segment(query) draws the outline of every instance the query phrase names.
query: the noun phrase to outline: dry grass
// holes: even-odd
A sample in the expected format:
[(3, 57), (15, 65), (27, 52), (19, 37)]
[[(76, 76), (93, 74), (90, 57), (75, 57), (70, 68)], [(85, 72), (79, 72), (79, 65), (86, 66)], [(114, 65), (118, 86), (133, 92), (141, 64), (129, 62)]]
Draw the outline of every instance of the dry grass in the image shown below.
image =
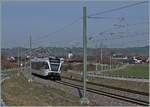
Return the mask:
[(15, 75), (13, 75), (10, 79), (5, 81), (2, 85), (2, 97), (7, 106), (13, 106), (61, 106), (59, 105), (63, 106), (67, 105), (68, 106), (76, 105), (80, 105), (79, 98), (62, 91), (57, 89), (52, 88), (48, 86), (45, 86), (45, 85), (33, 82), (32, 83), (28, 83), (22, 76), (18, 77)]

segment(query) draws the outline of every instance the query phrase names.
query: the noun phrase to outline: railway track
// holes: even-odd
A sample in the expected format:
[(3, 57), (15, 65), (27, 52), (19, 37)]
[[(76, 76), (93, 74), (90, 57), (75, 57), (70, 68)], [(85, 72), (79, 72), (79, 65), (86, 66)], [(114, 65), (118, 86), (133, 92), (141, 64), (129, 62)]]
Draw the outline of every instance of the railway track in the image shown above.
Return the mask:
[[(94, 85), (98, 86), (112, 89), (120, 91), (127, 92), (131, 93), (136, 94), (147, 96), (149, 96), (149, 93), (137, 91), (136, 90), (126, 89), (118, 87), (111, 86), (102, 84), (95, 83), (91, 82), (87, 82), (87, 84)], [(67, 77), (62, 77), (62, 78), (74, 81), (79, 82), (83, 82), (81, 80), (77, 79), (75, 79)]]
[[(119, 95), (115, 93), (113, 93), (110, 91), (106, 92), (108, 91), (92, 88), (94, 87), (90, 88), (92, 87), (87, 87), (87, 91), (91, 93), (98, 94), (96, 95), (101, 95), (116, 99), (127, 102), (143, 106), (149, 106), (149, 102), (144, 100), (134, 98), (122, 95)], [(76, 88), (82, 90), (83, 90), (83, 87), (81, 83), (83, 81), (79, 80), (73, 79), (68, 78), (72, 81), (66, 81), (64, 78), (63, 76), (61, 81), (54, 81), (57, 83), (71, 87)], [(124, 90), (125, 89), (114, 87), (105, 86), (108, 88), (108, 87), (111, 88)], [(136, 93), (141, 94), (148, 96), (147, 95), (145, 92), (144, 94), (140, 92), (135, 93), (138, 94)], [(98, 83), (94, 84), (96, 83), (93, 84), (95, 85)], [(132, 89), (131, 93), (133, 91)]]
[[(113, 93), (100, 90), (91, 88), (89, 87), (87, 87), (87, 91), (93, 93), (100, 95), (102, 95), (107, 96), (112, 98), (117, 99), (128, 102), (144, 106), (149, 106), (149, 102), (147, 101), (141, 100), (134, 98), (129, 97), (116, 94)], [(98, 86), (112, 89), (120, 91), (128, 92), (132, 93), (137, 94), (148, 96), (149, 96), (149, 93), (141, 92), (128, 89), (125, 89), (117, 87), (110, 86), (102, 84), (99, 84), (91, 82), (87, 82), (88, 84)], [(75, 88), (77, 88), (81, 90), (83, 90), (83, 86), (82, 85), (78, 85), (74, 83), (65, 81), (55, 81), (58, 83), (68, 86)], [(63, 77), (61, 78), (66, 79), (80, 83), (82, 82), (82, 80), (69, 78), (70, 77)]]
[[(102, 95), (113, 98), (128, 102), (140, 105), (144, 106), (148, 106), (149, 104), (149, 102), (147, 101), (137, 99), (125, 96), (116, 94), (113, 93), (100, 90), (87, 87), (87, 91), (93, 93), (100, 95)], [(79, 88), (77, 89), (83, 90), (83, 86), (82, 85), (78, 85), (70, 82), (62, 81), (55, 81), (58, 83), (68, 86), (75, 88)], [(135, 94), (139, 93), (142, 94), (144, 93), (138, 92)], [(146, 94), (147, 95), (145, 92), (144, 95)]]

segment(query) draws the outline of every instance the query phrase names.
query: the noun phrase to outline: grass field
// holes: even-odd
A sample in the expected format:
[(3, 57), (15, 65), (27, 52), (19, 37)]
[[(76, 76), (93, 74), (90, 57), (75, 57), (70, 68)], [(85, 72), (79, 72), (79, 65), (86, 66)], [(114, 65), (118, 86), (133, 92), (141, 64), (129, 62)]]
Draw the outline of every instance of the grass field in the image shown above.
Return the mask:
[[(108, 79), (96, 77), (92, 78), (93, 77), (88, 77), (88, 81), (91, 82), (105, 85), (117, 87), (123, 88), (125, 89), (129, 89), (142, 92), (149, 92), (149, 83), (140, 82), (130, 81), (120, 80)], [(63, 77), (69, 77), (70, 79), (71, 75), (73, 79), (76, 79), (81, 80), (82, 77), (80, 77), (82, 76), (77, 74), (64, 72), (62, 74)]]
[(1, 86), (2, 98), (8, 107), (9, 106), (36, 106), (67, 106), (80, 105), (79, 98), (61, 90), (56, 89), (52, 87), (37, 83), (33, 81), (32, 83), (27, 82), (27, 80), (22, 76), (17, 76), (15, 72), (15, 75), (13, 74), (10, 79), (4, 81)]
[(109, 71), (107, 72), (102, 73), (104, 74), (108, 74), (113, 76), (117, 75), (115, 76), (120, 76), (131, 77), (144, 78), (148, 79), (149, 77), (149, 65), (147, 64), (138, 64), (134, 65), (130, 65), (123, 69)]
[[(73, 70), (78, 72), (82, 72), (83, 70), (83, 64), (67, 64), (62, 66), (62, 71)], [(97, 69), (98, 71), (103, 70), (109, 70), (110, 69), (110, 65), (106, 64), (97, 64)], [(87, 64), (87, 70), (90, 71), (96, 71), (96, 64)], [(117, 67), (121, 67), (123, 65), (118, 65), (120, 64), (116, 65), (111, 65), (111, 67), (112, 69)]]

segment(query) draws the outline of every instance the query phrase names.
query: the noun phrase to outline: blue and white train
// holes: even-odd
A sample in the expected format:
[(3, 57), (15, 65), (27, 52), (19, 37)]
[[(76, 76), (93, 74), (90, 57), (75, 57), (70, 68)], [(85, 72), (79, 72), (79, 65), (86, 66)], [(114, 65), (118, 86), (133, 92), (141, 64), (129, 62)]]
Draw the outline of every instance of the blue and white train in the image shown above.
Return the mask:
[(64, 61), (64, 59), (62, 58), (51, 57), (49, 58), (37, 58), (31, 59), (31, 63), (32, 73), (34, 73), (42, 76), (46, 76), (46, 77), (48, 76), (56, 80), (61, 80), (61, 74), (60, 76), (61, 72), (61, 68), (62, 64)]

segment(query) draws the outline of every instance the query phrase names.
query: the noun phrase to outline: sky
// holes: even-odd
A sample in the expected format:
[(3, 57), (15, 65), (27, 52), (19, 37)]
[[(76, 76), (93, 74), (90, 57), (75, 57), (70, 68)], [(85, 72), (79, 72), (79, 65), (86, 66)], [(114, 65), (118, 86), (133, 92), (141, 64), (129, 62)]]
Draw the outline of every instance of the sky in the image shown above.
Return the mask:
[[(3, 1), (2, 4), (2, 48), (25, 47), (29, 47), (29, 35), (33, 36), (32, 37), (32, 47), (40, 47), (38, 46), (46, 47), (54, 47), (52, 46), (61, 47), (78, 47), (82, 46), (83, 37), (82, 26), (83, 5), (87, 7), (87, 15), (89, 15), (128, 5), (136, 3), (141, 1)], [(148, 45), (148, 3), (144, 3), (139, 5), (111, 12), (93, 16), (98, 18), (88, 18), (87, 21), (88, 46), (89, 47), (101, 46), (106, 47), (128, 47), (143, 46)], [(69, 25), (62, 30), (59, 30), (66, 25)], [(124, 27), (118, 27), (119, 25), (126, 26)], [(75, 23), (71, 24), (75, 19)], [(56, 33), (52, 33), (56, 31)]]

